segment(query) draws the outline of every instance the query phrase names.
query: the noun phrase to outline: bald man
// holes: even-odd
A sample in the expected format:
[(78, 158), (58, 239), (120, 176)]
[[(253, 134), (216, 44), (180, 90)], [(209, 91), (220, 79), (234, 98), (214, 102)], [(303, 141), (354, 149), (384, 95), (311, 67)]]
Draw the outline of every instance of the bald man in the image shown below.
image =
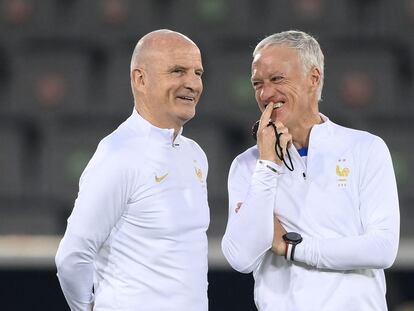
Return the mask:
[(132, 115), (112, 133), (100, 142), (95, 153), (80, 178), (80, 189), (63, 238), (60, 244), (56, 257), (58, 276), (62, 289), (71, 310), (162, 311), (207, 310), (207, 241), (206, 232), (209, 222), (206, 181), (208, 166), (206, 156), (197, 143), (181, 135), (183, 125), (194, 116), (196, 107), (203, 89), (202, 78), (203, 70), (200, 51), (194, 42), (182, 34), (168, 30), (158, 30), (145, 35), (135, 47), (130, 68), (134, 107)]

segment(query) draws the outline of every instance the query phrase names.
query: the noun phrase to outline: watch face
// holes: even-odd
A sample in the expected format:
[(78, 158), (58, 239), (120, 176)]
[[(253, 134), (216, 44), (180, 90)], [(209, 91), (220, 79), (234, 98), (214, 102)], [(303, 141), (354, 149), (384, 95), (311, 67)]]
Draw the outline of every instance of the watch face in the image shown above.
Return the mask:
[(302, 240), (302, 239), (301, 235), (295, 232), (289, 232), (284, 235), (284, 237), (285, 241), (294, 244), (300, 243)]

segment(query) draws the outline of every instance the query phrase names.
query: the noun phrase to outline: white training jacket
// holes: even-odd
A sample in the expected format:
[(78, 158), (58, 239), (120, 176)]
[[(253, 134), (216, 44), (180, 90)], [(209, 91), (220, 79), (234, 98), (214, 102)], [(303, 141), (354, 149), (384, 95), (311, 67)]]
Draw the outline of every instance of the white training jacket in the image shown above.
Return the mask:
[[(399, 240), (399, 208), (396, 183), (390, 154), (383, 140), (366, 132), (349, 129), (335, 124), (321, 114), (324, 123), (312, 127), (306, 166), (294, 147), (289, 149), (294, 166), (293, 172), (270, 161), (258, 161), (258, 150), (256, 145), (235, 158), (231, 166), (228, 183), (229, 197), (229, 217), (226, 231), (222, 241), (223, 253), (233, 268), (244, 273), (253, 272), (255, 283), (255, 303), (260, 311), (343, 310), (379, 311), (387, 309), (385, 297), (386, 287), (383, 269), (391, 266), (396, 257)], [(284, 257), (275, 255), (270, 251), (273, 238), (273, 215), (278, 217), (287, 232), (293, 231), (301, 234), (304, 240), (295, 248), (295, 262), (286, 261)], [(268, 165), (277, 170), (278, 174), (269, 169)]]
[(207, 289), (207, 253), (208, 249), (206, 232), (209, 222), (206, 181), (208, 166), (205, 154), (195, 142), (180, 135), (173, 140), (175, 130), (155, 128), (134, 110), (133, 114), (112, 133), (101, 141), (94, 155), (81, 176), (79, 193), (56, 257), (59, 281), (70, 308), (75, 311), (93, 310), (102, 311), (159, 311), (208, 310)]

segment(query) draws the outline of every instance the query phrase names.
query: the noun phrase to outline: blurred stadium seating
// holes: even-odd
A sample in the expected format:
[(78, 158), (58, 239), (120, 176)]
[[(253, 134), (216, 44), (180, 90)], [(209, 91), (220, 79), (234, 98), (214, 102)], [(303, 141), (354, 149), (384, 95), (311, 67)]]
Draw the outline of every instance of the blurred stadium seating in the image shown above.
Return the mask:
[[(256, 43), (267, 34), (289, 29), (304, 30), (318, 37), (325, 54), (326, 75), (321, 111), (335, 121), (344, 125), (368, 130), (384, 138), (392, 153), (398, 183), (401, 208), (401, 230), (402, 248), (395, 266), (388, 273), (391, 282), (388, 288), (390, 310), (398, 310), (398, 305), (409, 299), (414, 300), (413, 294), (402, 290), (414, 277), (414, 196), (413, 192), (414, 150), (411, 144), (414, 131), (414, 0), (295, 0), (28, 0), (0, 0), (0, 275), (12, 280), (10, 269), (37, 270), (36, 260), (40, 260), (47, 276), (42, 279), (44, 286), (52, 286), (56, 293), (49, 302), (50, 309), (64, 310), (64, 303), (55, 279), (49, 277), (54, 271), (52, 249), (56, 247), (76, 197), (79, 176), (100, 140), (131, 114), (133, 105), (129, 79), (129, 62), (134, 45), (141, 36), (154, 29), (169, 28), (188, 34), (201, 48), (205, 70), (203, 95), (199, 104), (197, 117), (184, 128), (184, 135), (194, 139), (204, 148), (209, 159), (209, 196), (211, 212), (210, 241), (210, 282), (211, 310), (252, 310), (251, 278), (238, 275), (231, 271), (221, 255), (219, 243), (227, 221), (227, 175), (232, 159), (239, 153), (254, 143), (250, 136), (250, 126), (259, 116), (250, 82), (251, 54)], [(26, 310), (23, 300), (21, 306), (0, 306), (1, 310)], [(30, 247), (24, 247), (31, 242), (46, 241), (33, 253)], [(1, 292), (13, 295), (18, 286), (0, 287)], [(39, 300), (34, 309), (48, 310)], [(21, 252), (13, 248), (23, 240)], [(16, 271), (23, 282), (25, 275)], [(231, 302), (240, 302), (236, 309)], [(35, 237), (47, 237), (41, 241)]]

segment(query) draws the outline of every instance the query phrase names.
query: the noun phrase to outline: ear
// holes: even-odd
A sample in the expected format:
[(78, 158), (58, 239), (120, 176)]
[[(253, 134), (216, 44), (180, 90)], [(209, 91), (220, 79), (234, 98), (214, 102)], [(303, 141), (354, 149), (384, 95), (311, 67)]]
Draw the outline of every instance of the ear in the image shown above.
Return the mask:
[(140, 68), (136, 68), (131, 71), (131, 81), (135, 89), (139, 90), (143, 88), (145, 86), (146, 82), (146, 74), (144, 70)]
[(311, 88), (316, 91), (318, 88), (321, 82), (321, 74), (319, 69), (315, 67), (312, 70), (311, 68), (310, 74)]

